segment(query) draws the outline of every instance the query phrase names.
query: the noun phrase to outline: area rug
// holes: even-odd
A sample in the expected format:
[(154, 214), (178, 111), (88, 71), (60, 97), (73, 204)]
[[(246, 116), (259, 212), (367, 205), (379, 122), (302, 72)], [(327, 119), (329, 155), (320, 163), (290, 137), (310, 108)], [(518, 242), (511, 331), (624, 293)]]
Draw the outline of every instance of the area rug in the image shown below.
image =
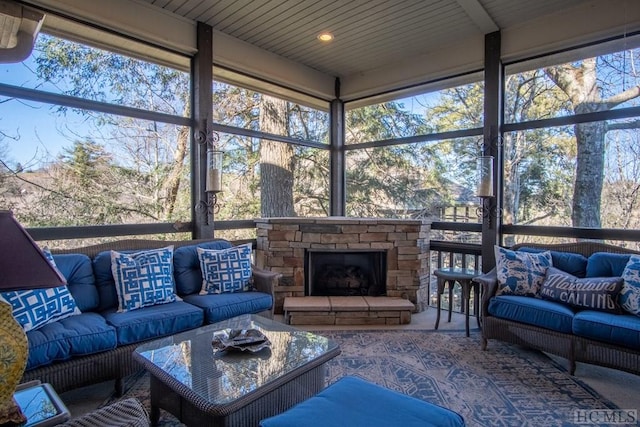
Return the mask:
[[(615, 405), (600, 396), (577, 378), (569, 375), (565, 369), (540, 352), (492, 340), (487, 351), (481, 351), (479, 336), (466, 337), (464, 332), (446, 332), (394, 330), (390, 331), (331, 331), (315, 332), (338, 342), (343, 353), (327, 364), (327, 383), (332, 383), (343, 376), (352, 375), (417, 398), (451, 409), (464, 416), (467, 426), (573, 426), (575, 410), (616, 409)], [(144, 375), (130, 378), (130, 387), (125, 396), (136, 396), (148, 406), (148, 377)], [(162, 410), (160, 426), (180, 425), (174, 417)]]

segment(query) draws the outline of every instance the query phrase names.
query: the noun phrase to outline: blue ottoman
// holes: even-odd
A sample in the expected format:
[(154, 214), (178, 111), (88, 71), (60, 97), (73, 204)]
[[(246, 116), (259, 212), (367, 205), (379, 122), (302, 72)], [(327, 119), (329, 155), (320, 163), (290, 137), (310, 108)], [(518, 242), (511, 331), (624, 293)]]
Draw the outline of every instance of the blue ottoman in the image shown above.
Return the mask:
[(313, 397), (302, 402), (283, 413), (261, 421), (260, 427), (344, 427), (390, 427), (394, 426), (409, 427), (435, 427), (464, 426), (464, 418), (451, 410), (375, 385), (355, 377), (343, 377)]

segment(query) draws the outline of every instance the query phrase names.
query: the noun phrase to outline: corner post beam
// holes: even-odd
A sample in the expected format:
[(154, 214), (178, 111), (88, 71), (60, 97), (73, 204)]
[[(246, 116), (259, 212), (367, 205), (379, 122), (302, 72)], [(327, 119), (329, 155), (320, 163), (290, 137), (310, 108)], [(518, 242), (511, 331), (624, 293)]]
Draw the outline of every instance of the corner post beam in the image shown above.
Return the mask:
[(192, 102), (192, 120), (193, 118), (191, 145), (191, 198), (193, 227), (191, 236), (195, 239), (214, 237), (214, 221), (208, 221), (208, 214), (206, 210), (195, 208), (203, 201), (209, 200), (206, 192), (207, 144), (198, 143), (204, 138), (210, 137), (212, 130), (212, 83), (213, 77), (212, 66), (213, 62), (212, 53), (212, 27), (198, 21), (197, 26), (197, 52), (193, 57), (191, 62)]
[(345, 114), (344, 103), (340, 98), (340, 80), (336, 77), (335, 90), (335, 94), (336, 98), (330, 103), (330, 208), (329, 216), (346, 216), (346, 170), (345, 147)]
[(497, 31), (485, 35), (484, 74), (485, 78), (484, 111), (485, 120), (484, 125), (482, 155), (487, 156), (493, 156), (495, 163), (493, 170), (494, 197), (483, 198), (482, 242), (481, 252), (482, 256), (482, 272), (487, 272), (495, 266), (494, 246), (500, 242), (500, 232), (502, 221), (502, 179), (503, 175), (502, 138), (503, 109), (504, 79), (504, 67), (501, 60), (501, 33)]

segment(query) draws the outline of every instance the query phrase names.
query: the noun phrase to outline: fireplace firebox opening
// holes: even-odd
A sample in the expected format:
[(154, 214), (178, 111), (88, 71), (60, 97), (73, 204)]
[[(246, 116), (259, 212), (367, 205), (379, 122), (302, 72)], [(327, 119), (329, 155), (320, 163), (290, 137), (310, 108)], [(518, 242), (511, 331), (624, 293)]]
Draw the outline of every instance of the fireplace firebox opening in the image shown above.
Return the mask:
[(305, 296), (386, 296), (387, 252), (383, 250), (318, 250), (308, 249), (305, 253)]

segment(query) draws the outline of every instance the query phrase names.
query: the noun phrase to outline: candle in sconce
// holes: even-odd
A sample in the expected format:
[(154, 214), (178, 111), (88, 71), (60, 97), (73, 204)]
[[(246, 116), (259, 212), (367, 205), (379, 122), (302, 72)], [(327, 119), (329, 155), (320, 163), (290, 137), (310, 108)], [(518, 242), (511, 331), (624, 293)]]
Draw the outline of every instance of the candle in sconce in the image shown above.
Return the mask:
[(206, 190), (204, 191), (211, 192), (221, 192), (221, 177), (222, 173), (221, 169), (210, 169), (207, 171)]
[(477, 196), (482, 197), (493, 197), (493, 156), (480, 156), (477, 161), (478, 179), (477, 192)]

